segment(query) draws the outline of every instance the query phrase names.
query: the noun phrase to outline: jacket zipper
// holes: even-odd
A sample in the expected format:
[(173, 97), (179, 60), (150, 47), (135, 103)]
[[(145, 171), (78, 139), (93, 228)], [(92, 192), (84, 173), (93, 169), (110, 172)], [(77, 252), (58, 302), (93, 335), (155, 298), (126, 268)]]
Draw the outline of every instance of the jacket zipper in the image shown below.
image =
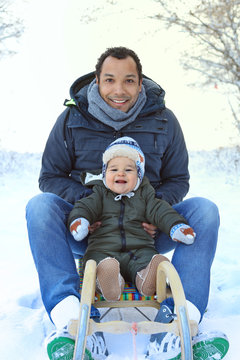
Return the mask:
[(123, 202), (121, 198), (120, 202), (121, 204), (120, 211), (119, 222), (119, 226), (121, 238), (122, 246), (121, 251), (124, 252), (126, 251), (126, 242), (125, 231), (123, 225), (123, 220), (125, 208), (125, 204)]

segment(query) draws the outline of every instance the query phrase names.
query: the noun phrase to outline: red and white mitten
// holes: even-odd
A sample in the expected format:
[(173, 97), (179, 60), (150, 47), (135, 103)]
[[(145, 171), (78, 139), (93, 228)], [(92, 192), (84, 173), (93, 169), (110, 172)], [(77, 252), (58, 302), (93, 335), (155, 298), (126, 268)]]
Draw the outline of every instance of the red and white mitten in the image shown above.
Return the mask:
[(80, 241), (82, 240), (88, 235), (89, 231), (89, 221), (84, 218), (76, 218), (70, 225), (70, 231), (72, 235), (76, 241)]
[(196, 234), (192, 228), (190, 226), (183, 223), (181, 223), (172, 227), (170, 231), (170, 236), (174, 241), (186, 244), (188, 245), (193, 244), (194, 240), (195, 240)]

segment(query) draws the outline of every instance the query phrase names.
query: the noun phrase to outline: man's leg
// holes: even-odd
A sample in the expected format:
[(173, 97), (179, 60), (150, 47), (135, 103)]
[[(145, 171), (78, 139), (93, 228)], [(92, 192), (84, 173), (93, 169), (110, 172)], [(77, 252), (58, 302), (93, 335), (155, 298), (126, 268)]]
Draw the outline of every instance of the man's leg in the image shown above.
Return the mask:
[(80, 254), (84, 254), (86, 247), (86, 241), (76, 242), (72, 237), (66, 226), (68, 216), (73, 206), (54, 194), (48, 193), (44, 193), (36, 196), (29, 201), (26, 208), (26, 215), (28, 232), (30, 244), (39, 279), (42, 298), (45, 307), (49, 315), (52, 309), (61, 301), (68, 296), (72, 295), (79, 298), (79, 277), (76, 268), (73, 252)]
[(191, 198), (173, 206), (175, 210), (185, 217), (189, 224), (194, 230), (196, 234), (195, 242), (191, 245), (187, 245), (179, 243), (175, 243), (166, 235), (161, 233), (156, 240), (155, 245), (157, 250), (161, 253), (165, 253), (175, 248), (175, 250), (172, 258), (172, 262), (176, 269), (181, 279), (187, 300), (196, 306), (202, 316), (206, 308), (208, 301), (210, 281), (210, 271), (213, 259), (215, 254), (217, 242), (219, 225), (219, 214), (217, 206), (209, 200), (202, 198)]
[(181, 279), (187, 300), (194, 304), (200, 312), (202, 317), (206, 309), (208, 301), (210, 284), (210, 273), (213, 260), (215, 255), (218, 237), (218, 233), (220, 222), (219, 212), (217, 206), (212, 202), (203, 198), (191, 198), (175, 206), (176, 211), (183, 215), (197, 234), (196, 237), (195, 242), (190, 246), (185, 245), (176, 247), (173, 255), (172, 262), (178, 272)]
[[(181, 279), (186, 296), (189, 315), (190, 319), (195, 320), (199, 322), (203, 315), (208, 302), (210, 282), (210, 270), (216, 249), (219, 225), (219, 215), (218, 210), (215, 204), (208, 200), (203, 198), (191, 198), (173, 206), (180, 214), (184, 216), (196, 233), (196, 237), (195, 242), (191, 245), (187, 245), (179, 243), (174, 243), (169, 237), (162, 233), (157, 237), (155, 247), (161, 253), (165, 253), (175, 248), (172, 261)], [(225, 335), (220, 332), (211, 333), (196, 336), (193, 340), (193, 348), (194, 358), (198, 358), (201, 354), (208, 355), (208, 347), (215, 351), (205, 358), (210, 360), (214, 354), (218, 359), (222, 359), (228, 351), (228, 341)], [(160, 333), (151, 336), (147, 354), (149, 359), (155, 359), (155, 355), (164, 353), (164, 359), (179, 359), (181, 353), (179, 338), (170, 333)], [(170, 298), (163, 302), (155, 320), (161, 322), (168, 323), (174, 320), (173, 314), (174, 301)]]
[[(77, 272), (73, 254), (84, 255), (87, 245), (87, 239), (77, 243), (73, 238), (66, 226), (68, 216), (73, 206), (56, 195), (49, 193), (43, 193), (30, 200), (26, 208), (26, 215), (29, 238), (32, 252), (39, 278), (42, 300), (50, 318), (57, 328), (46, 340), (47, 349), (49, 358), (53, 360), (55, 351), (59, 353), (59, 349), (63, 348), (67, 349), (67, 353), (61, 359), (72, 358), (74, 347), (74, 341), (68, 333), (66, 326), (71, 318), (78, 318), (79, 308), (79, 276)], [(97, 360), (99, 358), (103, 359), (108, 353), (103, 334), (98, 332), (87, 338), (87, 347)], [(95, 321), (99, 321), (100, 312), (92, 306), (91, 309), (91, 316)]]

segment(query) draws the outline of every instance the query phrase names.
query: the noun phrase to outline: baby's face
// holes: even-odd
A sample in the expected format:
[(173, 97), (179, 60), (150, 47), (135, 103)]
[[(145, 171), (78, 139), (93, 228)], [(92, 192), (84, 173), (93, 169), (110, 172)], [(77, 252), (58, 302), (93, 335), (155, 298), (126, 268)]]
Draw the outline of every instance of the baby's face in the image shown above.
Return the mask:
[(118, 194), (125, 194), (133, 190), (136, 186), (138, 177), (136, 165), (134, 161), (126, 157), (118, 157), (111, 159), (108, 163), (106, 173), (106, 184), (109, 189)]

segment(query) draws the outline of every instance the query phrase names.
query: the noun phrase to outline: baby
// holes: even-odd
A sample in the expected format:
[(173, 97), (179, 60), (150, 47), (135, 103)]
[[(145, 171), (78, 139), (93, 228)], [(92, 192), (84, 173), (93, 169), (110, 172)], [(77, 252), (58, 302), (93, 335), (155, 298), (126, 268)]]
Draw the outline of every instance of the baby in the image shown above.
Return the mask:
[(81, 241), (89, 234), (89, 225), (97, 221), (101, 221), (101, 226), (88, 237), (88, 246), (84, 258), (84, 263), (91, 258), (97, 262), (97, 275), (96, 286), (107, 301), (114, 301), (119, 300), (126, 280), (133, 282), (140, 293), (146, 296), (152, 296), (156, 290), (156, 271), (160, 262), (168, 259), (157, 252), (154, 246), (154, 239), (143, 229), (142, 222), (149, 222), (170, 236), (172, 240), (189, 245), (193, 243), (196, 235), (185, 219), (180, 215), (166, 202), (155, 197), (155, 191), (148, 180), (144, 175), (145, 157), (137, 142), (128, 136), (117, 139), (107, 147), (103, 155), (102, 175), (98, 176), (90, 173), (83, 174), (83, 183), (92, 189), (93, 193), (87, 197), (77, 201), (69, 216), (68, 225), (72, 235), (76, 241)]

